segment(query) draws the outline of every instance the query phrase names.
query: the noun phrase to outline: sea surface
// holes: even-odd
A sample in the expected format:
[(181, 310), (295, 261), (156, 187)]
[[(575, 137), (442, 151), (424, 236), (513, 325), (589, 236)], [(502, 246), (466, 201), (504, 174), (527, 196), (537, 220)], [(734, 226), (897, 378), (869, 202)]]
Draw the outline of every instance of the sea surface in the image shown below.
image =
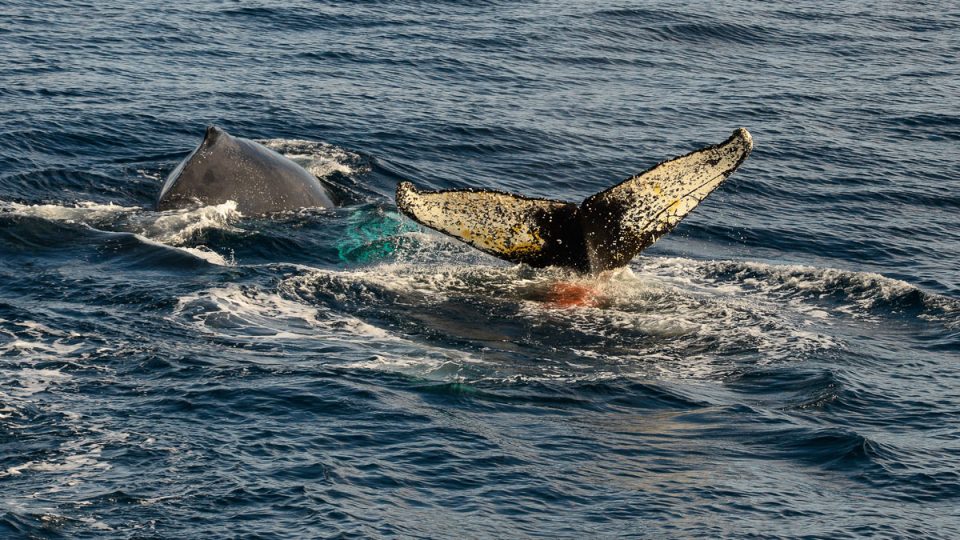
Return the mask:
[[(960, 538), (960, 7), (954, 2), (418, 2), (42, 1), (0, 1), (0, 538), (760, 538)], [(722, 140), (741, 125), (752, 132), (756, 149), (743, 166), (676, 229), (622, 270), (601, 278), (507, 264), (399, 216), (392, 195), (400, 179), (428, 189), (483, 187), (576, 202), (661, 161)], [(329, 184), (343, 204), (264, 217), (243, 216), (233, 203), (160, 213), (152, 209), (165, 176), (199, 143), (208, 124), (262, 142), (301, 163)], [(568, 283), (597, 291), (593, 305), (568, 307), (553, 292)]]

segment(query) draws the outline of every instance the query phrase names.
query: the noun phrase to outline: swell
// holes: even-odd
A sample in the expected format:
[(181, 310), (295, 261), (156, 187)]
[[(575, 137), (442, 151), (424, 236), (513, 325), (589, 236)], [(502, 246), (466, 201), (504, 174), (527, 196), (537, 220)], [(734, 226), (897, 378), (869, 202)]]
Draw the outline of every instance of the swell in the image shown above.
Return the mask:
[[(943, 463), (944, 451), (922, 441), (950, 436), (936, 422), (946, 411), (934, 404), (928, 404), (922, 412), (913, 403), (899, 404), (878, 393), (864, 392), (853, 370), (839, 375), (834, 367), (824, 367), (822, 372), (811, 368), (783, 367), (750, 370), (726, 382), (725, 387), (736, 392), (733, 396), (740, 404), (715, 405), (680, 413), (677, 419), (690, 427), (689, 437), (698, 439), (725, 440), (727, 444), (717, 445), (718, 450), (730, 456), (759, 456), (775, 462), (790, 462), (814, 475), (832, 471), (877, 494), (878, 498), (902, 502), (942, 503), (960, 497), (960, 475)], [(897, 436), (882, 428), (895, 421), (903, 435)]]
[(914, 503), (921, 502), (942, 502), (956, 499), (960, 493), (960, 474), (934, 465), (939, 457), (937, 453), (899, 448), (890, 444), (884, 444), (851, 430), (832, 428), (795, 428), (787, 430), (774, 430), (753, 438), (748, 446), (762, 450), (773, 458), (793, 460), (813, 465), (820, 469), (842, 472), (864, 486), (883, 494), (882, 498)]
[(955, 324), (960, 313), (960, 300), (924, 291), (905, 282), (885, 277), (878, 274), (798, 266), (779, 266), (756, 263), (718, 262), (705, 263), (703, 269), (705, 278), (723, 281), (733, 280), (783, 298), (799, 297), (819, 301), (832, 301), (857, 307), (866, 311), (894, 315), (926, 316), (940, 319), (950, 324)]
[(542, 380), (497, 381), (483, 380), (472, 382), (423, 383), (415, 380), (409, 384), (411, 389), (438, 403), (456, 403), (474, 410), (487, 410), (491, 412), (509, 410), (518, 413), (526, 411), (534, 412), (543, 408), (561, 410), (568, 415), (579, 409), (598, 412), (607, 411), (639, 410), (648, 411), (694, 409), (705, 405), (704, 399), (681, 387), (624, 378), (615, 378), (606, 380), (582, 381), (559, 385)]
[(96, 229), (84, 223), (56, 221), (34, 216), (6, 216), (0, 211), (0, 245), (5, 256), (10, 260), (18, 259), (26, 262), (43, 257), (52, 262), (81, 261), (85, 264), (110, 266), (131, 270), (164, 270), (195, 271), (212, 264), (227, 265), (229, 260), (201, 245), (194, 247), (176, 247), (157, 242), (131, 232), (118, 232)]
[(332, 28), (343, 30), (362, 29), (374, 27), (400, 28), (414, 24), (414, 20), (408, 18), (374, 10), (361, 8), (362, 13), (356, 13), (335, 9), (322, 10), (294, 7), (273, 7), (259, 6), (224, 9), (219, 12), (228, 19), (238, 20), (243, 25), (254, 25), (258, 27), (266, 27), (276, 31), (315, 32)]

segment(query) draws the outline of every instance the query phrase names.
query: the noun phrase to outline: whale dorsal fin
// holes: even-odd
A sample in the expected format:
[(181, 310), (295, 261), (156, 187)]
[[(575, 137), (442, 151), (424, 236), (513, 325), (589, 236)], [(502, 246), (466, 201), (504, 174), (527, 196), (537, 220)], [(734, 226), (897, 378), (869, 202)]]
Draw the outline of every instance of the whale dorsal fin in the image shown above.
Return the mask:
[(580, 206), (580, 214), (591, 270), (596, 272), (626, 265), (632, 258), (678, 225), (680, 221), (736, 170), (752, 150), (752, 139), (748, 131), (740, 127), (725, 141), (664, 162), (611, 188), (587, 198)]
[(459, 239), (483, 251), (513, 262), (521, 262), (536, 267), (555, 265), (570, 267), (582, 272), (598, 272), (626, 265), (634, 256), (671, 230), (711, 192), (736, 170), (752, 150), (752, 139), (748, 131), (740, 127), (725, 141), (664, 162), (611, 188), (587, 198), (581, 205), (552, 200), (536, 199), (496, 191), (472, 190), (418, 191), (410, 182), (401, 182), (397, 189), (397, 206), (405, 214), (422, 224)]
[(579, 267), (584, 255), (583, 247), (577, 224), (575, 204), (553, 200), (530, 198), (492, 190), (460, 190), (420, 191), (409, 182), (401, 182), (397, 189), (396, 200), (399, 209), (417, 222), (463, 241), (480, 250), (512, 262), (528, 264), (537, 267), (555, 265)]

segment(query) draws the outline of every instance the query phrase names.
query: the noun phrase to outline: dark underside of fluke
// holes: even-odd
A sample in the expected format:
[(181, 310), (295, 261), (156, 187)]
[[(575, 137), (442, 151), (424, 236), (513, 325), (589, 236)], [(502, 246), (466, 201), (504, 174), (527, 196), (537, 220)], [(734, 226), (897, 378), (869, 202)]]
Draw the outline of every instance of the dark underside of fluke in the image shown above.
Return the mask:
[(725, 141), (661, 163), (604, 191), (591, 196), (579, 204), (546, 199), (536, 199), (498, 191), (469, 189), (461, 190), (421, 191), (408, 181), (398, 184), (396, 198), (398, 209), (417, 222), (463, 241), (483, 251), (512, 262), (527, 264), (534, 267), (559, 266), (595, 273), (623, 266), (644, 249), (671, 230), (711, 192), (736, 170), (752, 150), (752, 139), (747, 129), (739, 128)]

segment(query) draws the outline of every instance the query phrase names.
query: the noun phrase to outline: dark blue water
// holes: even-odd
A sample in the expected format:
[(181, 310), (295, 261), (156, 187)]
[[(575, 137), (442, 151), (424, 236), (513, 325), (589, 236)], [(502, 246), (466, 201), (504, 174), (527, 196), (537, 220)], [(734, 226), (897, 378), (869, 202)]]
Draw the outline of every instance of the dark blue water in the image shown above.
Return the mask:
[[(960, 530), (960, 11), (954, 3), (849, 2), (821, 5), (670, 2), (642, 3), (534, 2), (27, 2), (7, 0), (0, 13), (0, 537), (234, 538), (353, 537), (489, 538), (546, 537), (958, 537)], [(391, 193), (402, 178), (430, 188), (479, 186), (576, 201), (665, 159), (723, 139), (741, 125), (752, 131), (757, 148), (742, 168), (670, 235), (613, 277), (602, 280), (508, 265), (398, 217)], [(198, 143), (208, 123), (269, 144), (325, 178), (346, 201), (338, 210), (306, 210), (265, 219), (240, 216), (231, 204), (159, 214), (150, 209), (166, 174)], [(565, 309), (550, 302), (551, 286), (571, 279), (600, 290), (597, 306)]]

